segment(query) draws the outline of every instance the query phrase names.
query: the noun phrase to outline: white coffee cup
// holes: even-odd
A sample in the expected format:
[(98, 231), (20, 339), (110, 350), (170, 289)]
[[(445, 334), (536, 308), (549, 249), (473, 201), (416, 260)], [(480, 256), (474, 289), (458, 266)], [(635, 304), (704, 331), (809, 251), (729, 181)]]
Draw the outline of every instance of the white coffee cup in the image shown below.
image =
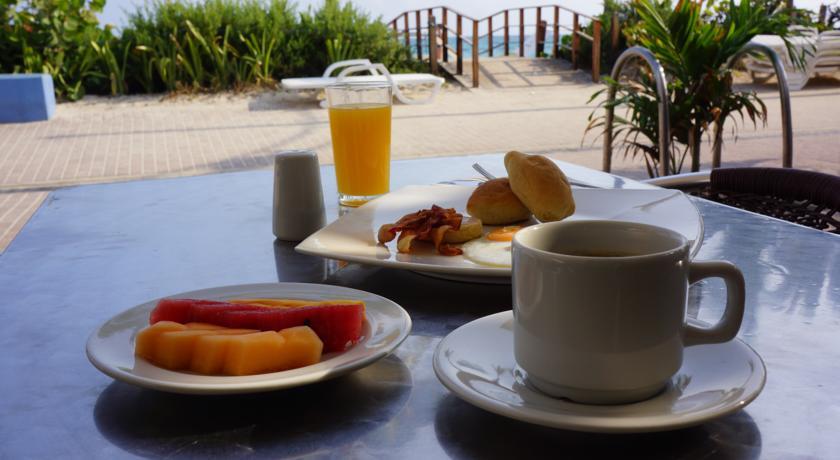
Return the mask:
[[(740, 271), (731, 263), (720, 261), (691, 262), (689, 258), (689, 242), (681, 235), (668, 229), (642, 224), (612, 221), (572, 221), (546, 223), (525, 228), (515, 235), (512, 246), (513, 272), (514, 352), (517, 363), (527, 374), (529, 383), (546, 394), (588, 404), (616, 404), (634, 402), (649, 398), (661, 391), (681, 366), (684, 346), (725, 342), (733, 339), (740, 328), (744, 309), (744, 280)], [(686, 324), (686, 298), (689, 284), (708, 277), (720, 277), (725, 281), (727, 292), (726, 309), (720, 322), (707, 329)]]

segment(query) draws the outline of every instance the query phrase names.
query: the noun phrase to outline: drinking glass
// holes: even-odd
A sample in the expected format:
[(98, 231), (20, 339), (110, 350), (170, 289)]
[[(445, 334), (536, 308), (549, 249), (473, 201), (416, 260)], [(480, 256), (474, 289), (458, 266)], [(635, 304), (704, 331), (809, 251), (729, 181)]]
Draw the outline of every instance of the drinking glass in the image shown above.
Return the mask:
[(390, 183), (390, 152), (392, 87), (387, 83), (340, 83), (327, 87), (326, 92), (328, 106), (336, 176), (340, 205), (355, 207), (388, 192)]

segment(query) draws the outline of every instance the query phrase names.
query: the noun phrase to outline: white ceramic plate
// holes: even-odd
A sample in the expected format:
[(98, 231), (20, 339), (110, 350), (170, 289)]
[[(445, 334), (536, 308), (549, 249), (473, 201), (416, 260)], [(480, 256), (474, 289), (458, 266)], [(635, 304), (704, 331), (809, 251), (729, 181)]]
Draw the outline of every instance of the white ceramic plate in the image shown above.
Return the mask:
[[(434, 204), (445, 207), (452, 207), (461, 212), (465, 212), (466, 202), (476, 187), (438, 184), (406, 187), (378, 198), (347, 214), (307, 238), (296, 247), (298, 251), (307, 254), (371, 265), (413, 270), (434, 276), (464, 281), (492, 282), (493, 277), (499, 282), (510, 283), (511, 269), (480, 265), (460, 256), (445, 256), (437, 254), (431, 244), (410, 254), (398, 254), (395, 240), (383, 246), (377, 242), (377, 231), (382, 224), (394, 222), (406, 214), (429, 208)], [(590, 220), (594, 219), (617, 220), (651, 224), (671, 229), (684, 235), (692, 244), (692, 256), (698, 251), (703, 237), (703, 221), (693, 203), (680, 191), (663, 189), (623, 190), (597, 189), (573, 189), (577, 212), (567, 220)], [(495, 228), (487, 226), (485, 233)]]
[(91, 335), (87, 343), (87, 356), (93, 365), (112, 378), (143, 387), (170, 392), (196, 394), (224, 394), (261, 392), (293, 387), (320, 381), (339, 376), (366, 366), (384, 357), (399, 345), (409, 334), (411, 327), (410, 317), (399, 305), (385, 298), (363, 291), (336, 286), (300, 283), (273, 283), (220, 287), (176, 294), (168, 297), (219, 300), (238, 298), (285, 298), (323, 300), (328, 299), (348, 299), (361, 300), (366, 303), (366, 320), (361, 341), (345, 352), (324, 354), (320, 363), (293, 370), (248, 376), (211, 376), (172, 371), (157, 367), (134, 355), (134, 343), (137, 332), (148, 325), (150, 312), (157, 303), (157, 299), (134, 307), (110, 319)]
[(606, 406), (576, 404), (568, 400), (552, 398), (539, 392), (526, 383), (526, 375), (516, 365), (513, 353), (513, 314), (509, 311), (481, 318), (456, 329), (441, 341), (434, 355), (434, 370), (440, 381), (451, 391), (469, 403), (496, 414), (531, 423), (570, 430), (598, 432), (641, 432), (670, 430), (696, 425), (741, 409), (755, 399), (764, 386), (766, 373), (764, 363), (754, 350), (737, 339), (723, 344), (693, 346), (685, 349), (683, 364), (665, 391), (651, 399), (633, 404)]

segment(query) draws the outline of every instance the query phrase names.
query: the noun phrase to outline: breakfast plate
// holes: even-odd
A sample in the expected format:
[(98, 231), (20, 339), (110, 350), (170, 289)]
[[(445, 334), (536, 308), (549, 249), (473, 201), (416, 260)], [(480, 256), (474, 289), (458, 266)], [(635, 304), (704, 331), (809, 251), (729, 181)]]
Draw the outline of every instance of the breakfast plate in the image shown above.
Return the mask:
[(457, 329), (444, 338), (437, 347), (433, 360), (434, 369), (439, 381), (457, 396), (482, 409), (517, 420), (561, 429), (595, 432), (646, 432), (672, 430), (695, 425), (726, 415), (743, 408), (756, 398), (763, 388), (766, 377), (765, 365), (759, 355), (745, 343), (737, 339), (721, 344), (692, 346), (685, 349), (683, 364), (664, 391), (650, 399), (636, 403), (621, 405), (586, 405), (547, 396), (529, 385), (525, 372), (516, 365), (513, 350), (513, 315), (510, 310), (475, 320)]
[(244, 376), (218, 376), (172, 371), (158, 367), (134, 355), (134, 344), (137, 333), (149, 324), (149, 315), (158, 299), (136, 306), (108, 320), (89, 337), (86, 349), (88, 358), (95, 367), (114, 379), (147, 388), (177, 393), (200, 394), (222, 394), (262, 392), (294, 387), (333, 378), (364, 367), (386, 356), (407, 337), (411, 329), (411, 319), (405, 310), (392, 301), (368, 292), (337, 286), (300, 283), (274, 283), (219, 287), (182, 293), (167, 297), (225, 300), (237, 298), (285, 298), (318, 300), (333, 299), (363, 300), (366, 305), (362, 339), (346, 351), (339, 353), (326, 353), (317, 364), (286, 371)]
[[(397, 252), (395, 241), (380, 245), (377, 240), (377, 231), (381, 225), (394, 222), (406, 214), (436, 205), (454, 208), (463, 214), (468, 198), (476, 187), (459, 185), (436, 184), (406, 187), (382, 196), (346, 214), (301, 242), (295, 249), (301, 253), (377, 266), (412, 270), (433, 276), (464, 281), (510, 283), (511, 267), (488, 266), (476, 263), (463, 256), (446, 256), (438, 254), (431, 245), (406, 254)], [(681, 191), (662, 189), (572, 189), (577, 211), (565, 220), (618, 220), (656, 225), (676, 231), (690, 240), (692, 257), (699, 250), (703, 237), (703, 224), (701, 216), (691, 201)], [(497, 227), (485, 226), (485, 233)]]

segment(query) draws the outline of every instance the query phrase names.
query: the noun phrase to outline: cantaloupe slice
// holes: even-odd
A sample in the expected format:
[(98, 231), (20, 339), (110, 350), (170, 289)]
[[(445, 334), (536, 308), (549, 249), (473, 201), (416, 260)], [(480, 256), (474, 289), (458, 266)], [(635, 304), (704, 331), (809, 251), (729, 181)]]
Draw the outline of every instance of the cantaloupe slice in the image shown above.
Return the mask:
[(135, 338), (135, 354), (144, 358), (150, 361), (154, 361), (156, 346), (158, 342), (158, 338), (162, 333), (186, 330), (186, 326), (182, 324), (170, 321), (161, 321), (140, 331)]
[(324, 345), (322, 341), (309, 326), (301, 326), (275, 331), (262, 332), (251, 329), (234, 329), (200, 323), (183, 324), (167, 321), (161, 321), (138, 332), (134, 353), (161, 367), (172, 370), (189, 370), (203, 374), (249, 375), (287, 370), (314, 364), (320, 361)]
[(283, 353), (278, 358), (278, 367), (283, 370), (296, 368), (306, 366), (320, 362), (323, 349), (323, 343), (314, 331), (309, 326), (300, 326), (281, 330), (278, 333), (285, 341)]
[(283, 352), (285, 339), (273, 330), (258, 333), (240, 336), (230, 341), (223, 371), (226, 375), (247, 375), (271, 372), (280, 370), (276, 366), (277, 359)]
[(195, 345), (198, 338), (205, 335), (233, 335), (250, 334), (258, 331), (247, 329), (228, 329), (226, 328), (217, 330), (213, 329), (188, 329), (180, 331), (164, 332), (158, 336), (155, 348), (154, 356), (151, 361), (161, 366), (171, 370), (189, 369), (195, 349)]
[(223, 373), (229, 375), (247, 375), (271, 372), (277, 372), (314, 364), (320, 361), (323, 343), (309, 326), (301, 326), (282, 330), (278, 332), (268, 331), (260, 333), (230, 337), (231, 343), (228, 348)]
[(217, 335), (201, 335), (196, 342), (190, 366), (191, 371), (203, 374), (222, 374), (223, 372), (231, 342), (231, 336), (227, 335)]

